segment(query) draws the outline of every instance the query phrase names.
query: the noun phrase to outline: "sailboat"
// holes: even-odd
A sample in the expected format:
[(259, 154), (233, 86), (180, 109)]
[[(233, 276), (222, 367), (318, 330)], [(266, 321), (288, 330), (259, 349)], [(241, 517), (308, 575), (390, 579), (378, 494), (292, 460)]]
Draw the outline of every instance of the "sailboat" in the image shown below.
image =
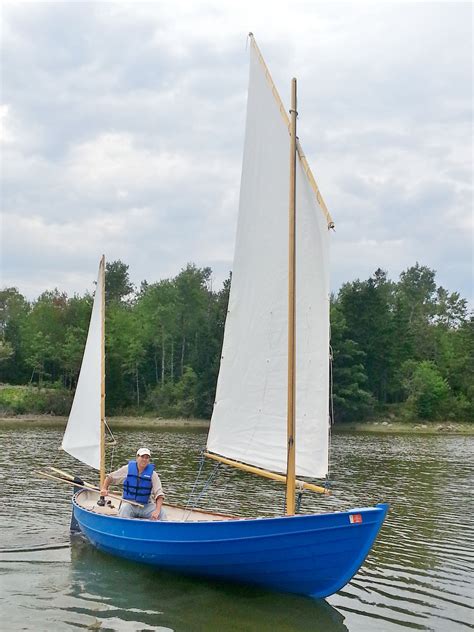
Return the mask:
[[(295, 490), (304, 488), (326, 493), (326, 487), (307, 480), (324, 479), (328, 471), (329, 423), (329, 233), (333, 223), (296, 135), (296, 79), (292, 80), (290, 117), (285, 110), (255, 40), (250, 33), (250, 70), (246, 130), (234, 266), (215, 403), (205, 453), (207, 457), (286, 484), (286, 514), (276, 517), (243, 518), (167, 505), (168, 521), (126, 519), (118, 516), (116, 507), (101, 503), (97, 487), (85, 484), (72, 496), (73, 516), (83, 534), (96, 548), (114, 555), (182, 573), (263, 586), (275, 590), (323, 598), (341, 589), (361, 567), (375, 540), (388, 510), (388, 504), (329, 513), (295, 514)], [(65, 451), (99, 471), (101, 487), (105, 476), (104, 351), (104, 262), (102, 258), (84, 357), (75, 397), (62, 445)]]

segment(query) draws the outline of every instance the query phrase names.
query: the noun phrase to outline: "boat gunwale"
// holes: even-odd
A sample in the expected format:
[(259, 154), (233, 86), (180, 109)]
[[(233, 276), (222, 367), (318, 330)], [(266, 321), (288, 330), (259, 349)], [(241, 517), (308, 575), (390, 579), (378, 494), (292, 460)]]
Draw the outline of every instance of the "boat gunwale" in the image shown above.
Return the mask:
[[(249, 523), (255, 522), (261, 525), (266, 522), (272, 522), (284, 520), (292, 522), (296, 519), (307, 521), (317, 518), (347, 516), (363, 512), (370, 513), (383, 511), (382, 523), (384, 519), (389, 507), (388, 503), (378, 503), (377, 505), (369, 507), (352, 508), (348, 510), (307, 514), (297, 514), (290, 516), (286, 515), (254, 517), (238, 517), (204, 511), (202, 513), (215, 516), (223, 516), (226, 520), (204, 520), (200, 521), (184, 520), (169, 520), (163, 521), (147, 519), (138, 519), (140, 524), (182, 525), (186, 524), (191, 525), (212, 525), (221, 524), (226, 525), (241, 522)], [(73, 495), (72, 500), (73, 505), (85, 512), (94, 516), (99, 516), (103, 518), (110, 518), (128, 521), (136, 522), (137, 518), (129, 518), (117, 515), (113, 515), (97, 512), (82, 506), (77, 502), (76, 497), (89, 490), (81, 490)], [(336, 525), (339, 527), (360, 527), (368, 524), (367, 523), (351, 523), (348, 525)], [(178, 505), (167, 505), (179, 509), (186, 509)], [(303, 533), (300, 531), (293, 531), (290, 533)], [(314, 529), (320, 532), (325, 529)]]

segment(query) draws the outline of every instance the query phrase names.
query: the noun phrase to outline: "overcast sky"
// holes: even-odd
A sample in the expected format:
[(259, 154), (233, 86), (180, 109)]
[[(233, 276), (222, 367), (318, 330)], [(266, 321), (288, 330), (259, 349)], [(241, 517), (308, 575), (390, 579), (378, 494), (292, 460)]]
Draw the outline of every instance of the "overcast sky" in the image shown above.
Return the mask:
[(166, 0), (161, 2), (3, 2), (1, 10), (1, 134), (2, 286), (15, 286), (30, 299), (55, 286), (71, 294), (92, 289), (101, 253), (129, 264), (132, 282), (153, 281), (175, 275), (189, 262), (213, 268), (216, 288), (232, 267), (244, 130), (248, 68), (247, 32), (253, 31), (284, 102), (288, 105), (291, 76), (299, 78), (299, 137), (337, 228), (332, 237), (332, 287), (336, 291), (344, 281), (368, 278), (378, 266), (387, 270), (392, 280), (417, 261), (436, 270), (438, 283), (472, 300), (473, 231), (472, 172), (472, 4), (451, 2), (353, 3), (302, 1), (217, 0), (184, 2)]

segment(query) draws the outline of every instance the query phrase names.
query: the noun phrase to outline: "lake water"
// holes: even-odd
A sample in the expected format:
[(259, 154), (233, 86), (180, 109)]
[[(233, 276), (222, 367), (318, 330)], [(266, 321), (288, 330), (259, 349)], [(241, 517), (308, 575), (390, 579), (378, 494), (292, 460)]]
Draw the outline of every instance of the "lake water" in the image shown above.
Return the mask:
[[(35, 477), (33, 470), (51, 465), (91, 478), (89, 471), (59, 450), (62, 428), (5, 424), (0, 425), (0, 506), (0, 629), (45, 631), (90, 629), (121, 631), (159, 630), (168, 631), (313, 631), (469, 630), (473, 625), (474, 541), (472, 496), (474, 436), (339, 434), (333, 436), (332, 463), (333, 496), (326, 498), (305, 492), (301, 511), (332, 511), (387, 501), (392, 507), (373, 549), (358, 575), (341, 591), (325, 600), (273, 593), (260, 589), (188, 578), (158, 571), (97, 552), (79, 537), (69, 538), (70, 505), (69, 487)], [(114, 467), (132, 458), (137, 446), (144, 444), (152, 448), (169, 502), (186, 503), (194, 481), (206, 435), (204, 429), (178, 428), (115, 431), (120, 446), (114, 454)], [(283, 486), (232, 470), (222, 471), (199, 505), (241, 516), (281, 514), (284, 500)], [(206, 476), (214, 465), (206, 465)]]

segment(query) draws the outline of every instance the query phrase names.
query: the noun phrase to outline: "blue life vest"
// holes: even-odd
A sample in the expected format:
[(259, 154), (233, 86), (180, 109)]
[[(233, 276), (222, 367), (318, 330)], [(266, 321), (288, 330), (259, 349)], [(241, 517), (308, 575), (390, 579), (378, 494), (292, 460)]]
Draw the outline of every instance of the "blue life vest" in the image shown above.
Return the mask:
[(123, 498), (127, 500), (133, 500), (143, 504), (147, 504), (152, 490), (152, 475), (154, 471), (154, 465), (149, 463), (140, 475), (137, 463), (134, 459), (128, 463), (128, 473), (123, 485)]

